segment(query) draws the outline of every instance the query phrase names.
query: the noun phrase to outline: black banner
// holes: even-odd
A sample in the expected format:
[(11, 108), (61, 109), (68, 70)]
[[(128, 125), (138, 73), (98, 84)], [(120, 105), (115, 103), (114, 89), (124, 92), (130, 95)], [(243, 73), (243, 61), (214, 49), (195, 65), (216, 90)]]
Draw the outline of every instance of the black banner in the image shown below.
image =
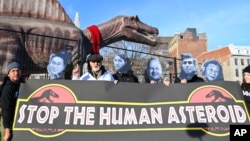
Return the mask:
[(30, 80), (21, 86), (19, 99), (17, 105), (14, 127), (14, 136), (13, 140), (22, 140), (43, 141), (47, 140), (56, 141), (81, 140), (108, 141), (129, 141), (127, 140), (147, 141), (158, 140), (156, 141), (174, 140), (172, 141), (180, 140), (191, 141), (195, 138), (205, 141), (228, 141), (230, 137), (230, 124), (249, 124), (249, 118), (243, 98), (241, 88), (237, 82), (216, 82), (181, 84), (174, 84), (168, 87), (161, 84), (142, 84), (121, 82), (116, 85), (112, 82), (65, 80)]

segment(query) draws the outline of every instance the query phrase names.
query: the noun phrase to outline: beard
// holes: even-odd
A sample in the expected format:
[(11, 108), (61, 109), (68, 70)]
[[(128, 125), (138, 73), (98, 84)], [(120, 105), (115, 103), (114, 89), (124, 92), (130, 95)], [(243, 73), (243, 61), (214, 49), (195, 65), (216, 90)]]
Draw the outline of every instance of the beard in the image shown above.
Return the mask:
[(100, 70), (101, 66), (97, 66), (99, 67), (93, 67), (92, 70), (94, 72), (98, 72)]

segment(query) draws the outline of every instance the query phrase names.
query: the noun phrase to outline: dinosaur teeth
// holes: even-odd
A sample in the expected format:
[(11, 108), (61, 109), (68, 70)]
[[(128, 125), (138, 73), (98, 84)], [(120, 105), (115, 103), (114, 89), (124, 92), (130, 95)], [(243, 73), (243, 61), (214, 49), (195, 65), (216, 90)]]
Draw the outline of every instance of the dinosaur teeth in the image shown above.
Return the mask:
[(148, 35), (149, 39), (150, 39), (154, 41), (157, 39), (157, 34), (153, 34), (149, 36)]
[(138, 32), (136, 33), (142, 35), (152, 41), (156, 41), (157, 37), (157, 34), (150, 34), (146, 32)]

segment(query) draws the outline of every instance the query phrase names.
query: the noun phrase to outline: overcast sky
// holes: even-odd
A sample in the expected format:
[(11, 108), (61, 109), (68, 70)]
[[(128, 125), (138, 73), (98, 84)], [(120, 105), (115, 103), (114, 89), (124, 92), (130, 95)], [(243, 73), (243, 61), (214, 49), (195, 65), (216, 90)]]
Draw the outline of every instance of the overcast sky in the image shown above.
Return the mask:
[(206, 33), (208, 40), (208, 50), (211, 50), (231, 44), (239, 46), (250, 46), (250, 0), (59, 0), (66, 12), (71, 18), (73, 22), (77, 11), (80, 15), (80, 21), (81, 29), (84, 29), (89, 26), (95, 24), (100, 24), (118, 15), (127, 15), (125, 16), (139, 15), (140, 20), (159, 29), (159, 36), (173, 36), (177, 32), (184, 32), (186, 28), (196, 28), (198, 33)]

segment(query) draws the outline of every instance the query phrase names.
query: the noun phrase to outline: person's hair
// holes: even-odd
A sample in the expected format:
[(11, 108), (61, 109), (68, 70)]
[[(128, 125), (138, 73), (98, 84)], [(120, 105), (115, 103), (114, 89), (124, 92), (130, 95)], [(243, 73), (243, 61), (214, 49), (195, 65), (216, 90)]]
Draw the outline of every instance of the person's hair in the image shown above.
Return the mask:
[(115, 56), (115, 57), (118, 56), (124, 60), (125, 62), (129, 61), (129, 58), (124, 54), (118, 54), (116, 55)]
[(199, 63), (198, 62), (192, 55), (193, 54), (187, 53), (182, 53), (181, 56), (181, 61), (184, 61), (186, 59), (192, 59), (195, 66)]
[(219, 74), (215, 80), (224, 80), (223, 72), (222, 67), (218, 61), (214, 59), (209, 59), (211, 60), (207, 60), (203, 63), (202, 68), (202, 74), (206, 80), (207, 67), (209, 64), (213, 64), (217, 66), (218, 66), (219, 70)]
[(182, 62), (184, 59), (193, 58), (192, 54), (190, 53), (183, 53), (182, 52), (181, 57)]

